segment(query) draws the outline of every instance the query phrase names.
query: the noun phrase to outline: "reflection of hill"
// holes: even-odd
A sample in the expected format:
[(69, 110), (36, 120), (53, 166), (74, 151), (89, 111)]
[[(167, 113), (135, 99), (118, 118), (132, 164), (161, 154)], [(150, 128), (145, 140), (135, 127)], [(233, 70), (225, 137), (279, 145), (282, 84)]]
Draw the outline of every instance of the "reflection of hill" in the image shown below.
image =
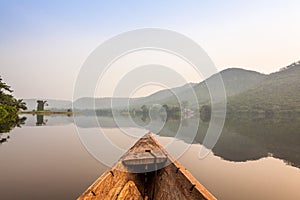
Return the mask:
[[(219, 156), (226, 160), (235, 161), (239, 161), (256, 160), (269, 155), (267, 151), (262, 144), (260, 140), (256, 140), (244, 134), (247, 132), (245, 126), (243, 130), (236, 130), (234, 126), (241, 124), (241, 122), (235, 121), (236, 122), (231, 122), (227, 119), (225, 126), (219, 139), (217, 143), (213, 149), (214, 154)], [(251, 132), (251, 128), (249, 131)]]
[(56, 126), (67, 125), (73, 123), (73, 117), (69, 117), (65, 115), (59, 115), (61, 114), (53, 115), (44, 115), (42, 121), (39, 121), (42, 119), (38, 119), (38, 117), (37, 115), (25, 114), (21, 116), (26, 116), (27, 120), (26, 121), (25, 126), (34, 126), (39, 125)]
[[(264, 157), (268, 156), (268, 152), (264, 148), (258, 141), (252, 139), (247, 136), (240, 133), (233, 129), (230, 129), (233, 127), (227, 127), (228, 124), (226, 124), (219, 139), (217, 143), (213, 149), (214, 154), (221, 157), (226, 160), (234, 161), (241, 162), (239, 161), (255, 160)], [(193, 142), (202, 144), (208, 128), (209, 123), (200, 122), (197, 134), (194, 138), (193, 134), (189, 124), (195, 124), (196, 119), (191, 119), (187, 120), (187, 126), (183, 127), (183, 131), (186, 137), (180, 139), (186, 142), (190, 142), (193, 137)], [(167, 122), (165, 128), (158, 134), (166, 137), (173, 137), (175, 136), (179, 126), (179, 122), (173, 122)]]
[(108, 128), (127, 127), (135, 127), (134, 123), (131, 121), (129, 117), (123, 116), (118, 116), (117, 121), (113, 117), (93, 116), (89, 116), (77, 115), (79, 116), (75, 116), (75, 122), (78, 127), (83, 128), (90, 128), (102, 126), (100, 127), (104, 128)]
[[(276, 158), (282, 159), (289, 164), (300, 168), (300, 136), (299, 132), (300, 128), (300, 118), (288, 119), (289, 118), (271, 119), (249, 119), (247, 118), (243, 119), (227, 119), (221, 135), (217, 143), (213, 149), (214, 154), (226, 160), (241, 162), (241, 161), (256, 160), (271, 155)], [(173, 137), (175, 136), (179, 126), (179, 121), (168, 121), (165, 125), (164, 129), (158, 134), (167, 137)], [(183, 131), (186, 137), (178, 138), (188, 143), (193, 137), (190, 124), (194, 124), (196, 120), (194, 119), (189, 119), (184, 122)], [(200, 122), (197, 134), (193, 142), (202, 144), (202, 142), (205, 136), (209, 123)]]
[[(288, 119), (281, 118), (279, 119), (251, 119), (253, 120), (245, 119), (231, 119), (227, 120), (222, 136), (213, 150), (215, 154), (224, 157), (228, 157), (231, 151), (241, 156), (244, 160), (255, 159), (266, 156), (268, 153), (277, 158), (282, 159), (294, 166), (300, 167), (300, 136), (299, 132), (300, 126), (300, 119), (298, 118)], [(232, 133), (235, 133), (239, 136), (232, 136)], [(244, 138), (243, 140), (235, 139), (240, 137)], [(235, 161), (233, 153), (231, 159)], [(246, 156), (248, 152), (250, 157), (246, 157)], [(241, 150), (245, 150), (244, 154)], [(230, 141), (230, 137), (233, 139)]]

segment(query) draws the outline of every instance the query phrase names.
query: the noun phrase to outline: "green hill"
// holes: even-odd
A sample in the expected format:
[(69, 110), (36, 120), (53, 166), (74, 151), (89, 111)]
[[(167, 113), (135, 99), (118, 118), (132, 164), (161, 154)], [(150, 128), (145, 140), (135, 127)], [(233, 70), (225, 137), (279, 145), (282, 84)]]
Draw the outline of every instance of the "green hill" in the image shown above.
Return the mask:
[(269, 75), (266, 79), (262, 81), (254, 87), (233, 96), (228, 99), (228, 111), (231, 112), (270, 112), (271, 114), (275, 112), (285, 113), (294, 112), (300, 112), (300, 64), (292, 65), (278, 72)]
[(133, 99), (131, 100), (132, 106), (136, 107), (140, 107), (143, 105), (151, 105), (159, 103), (162, 104), (167, 103), (176, 104), (176, 96), (180, 94), (185, 91), (187, 91), (191, 88), (198, 84), (192, 83), (188, 83), (184, 85), (176, 88), (162, 90), (148, 96), (141, 98), (137, 99)]
[[(197, 102), (193, 102), (194, 92), (196, 94), (199, 104), (204, 104), (210, 101), (210, 92), (214, 92), (217, 97), (224, 93), (221, 91), (218, 84), (217, 85), (218, 79), (218, 74), (216, 74), (203, 81), (197, 84), (193, 85), (192, 89), (186, 88), (183, 90), (172, 91), (175, 93), (173, 94), (169, 93), (170, 95), (163, 99), (160, 99), (160, 103), (175, 104), (177, 103), (177, 98), (183, 101), (188, 102), (188, 107), (195, 108)], [(224, 84), (226, 95), (228, 97), (239, 93), (249, 89), (253, 87), (267, 77), (266, 75), (253, 71), (246, 70), (237, 68), (232, 68), (221, 71), (220, 74), (222, 77)], [(207, 85), (211, 86), (209, 92)]]

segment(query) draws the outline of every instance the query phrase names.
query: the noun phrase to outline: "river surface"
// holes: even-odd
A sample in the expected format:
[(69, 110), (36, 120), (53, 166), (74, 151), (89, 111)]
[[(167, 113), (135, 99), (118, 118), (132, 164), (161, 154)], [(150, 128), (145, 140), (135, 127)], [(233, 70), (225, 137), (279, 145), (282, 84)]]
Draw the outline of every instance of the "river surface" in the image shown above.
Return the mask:
[[(151, 126), (145, 128), (134, 126), (131, 120), (127, 117), (123, 117), (118, 125), (110, 117), (100, 117), (95, 120), (93, 116), (81, 116), (75, 117), (75, 124), (73, 117), (63, 116), (38, 116), (26, 115), (27, 119), (24, 125), (20, 128), (15, 128), (9, 133), (2, 133), (0, 138), (8, 138), (0, 144), (0, 199), (54, 199), (61, 200), (75, 199), (108, 168), (105, 164), (115, 162), (121, 154), (133, 145), (141, 136), (150, 131), (155, 132)], [(190, 137), (190, 127), (198, 121), (192, 118), (181, 121), (188, 137), (175, 138), (178, 120), (169, 120), (159, 134), (154, 135), (163, 146), (173, 143), (187, 147), (178, 158), (181, 163), (212, 193), (219, 199), (229, 200), (254, 199), (281, 199), (300, 200), (300, 138), (299, 119), (235, 119), (227, 120), (222, 133), (217, 143), (209, 154), (200, 160), (199, 155), (208, 122), (201, 122), (197, 135), (193, 139), (193, 143), (189, 145)], [(99, 135), (105, 136), (118, 150), (114, 152), (107, 148), (103, 141), (99, 141)], [(101, 132), (98, 125), (101, 124)]]

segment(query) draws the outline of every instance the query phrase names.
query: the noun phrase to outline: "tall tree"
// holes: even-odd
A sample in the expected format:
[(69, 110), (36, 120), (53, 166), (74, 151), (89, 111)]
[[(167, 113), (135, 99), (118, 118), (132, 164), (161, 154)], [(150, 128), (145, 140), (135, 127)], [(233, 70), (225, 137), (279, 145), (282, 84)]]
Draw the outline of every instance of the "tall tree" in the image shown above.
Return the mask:
[(11, 93), (14, 91), (4, 82), (3, 81), (1, 77), (0, 78), (0, 133), (7, 132), (8, 132), (13, 128), (16, 126), (21, 126), (19, 125), (23, 124), (26, 119), (25, 117), (21, 118), (19, 118), (18, 113), (18, 111), (27, 109), (26, 105), (23, 101), (22, 99), (15, 99)]

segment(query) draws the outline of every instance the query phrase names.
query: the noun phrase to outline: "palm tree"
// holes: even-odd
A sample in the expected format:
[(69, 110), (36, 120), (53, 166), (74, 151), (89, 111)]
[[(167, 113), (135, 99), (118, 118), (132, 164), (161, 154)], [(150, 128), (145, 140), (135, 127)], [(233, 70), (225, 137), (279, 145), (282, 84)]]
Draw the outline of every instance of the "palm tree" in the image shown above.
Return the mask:
[(23, 99), (17, 99), (19, 100), (15, 99), (14, 100), (15, 107), (19, 110), (22, 109), (23, 110), (27, 110), (27, 107), (25, 102), (23, 102)]

